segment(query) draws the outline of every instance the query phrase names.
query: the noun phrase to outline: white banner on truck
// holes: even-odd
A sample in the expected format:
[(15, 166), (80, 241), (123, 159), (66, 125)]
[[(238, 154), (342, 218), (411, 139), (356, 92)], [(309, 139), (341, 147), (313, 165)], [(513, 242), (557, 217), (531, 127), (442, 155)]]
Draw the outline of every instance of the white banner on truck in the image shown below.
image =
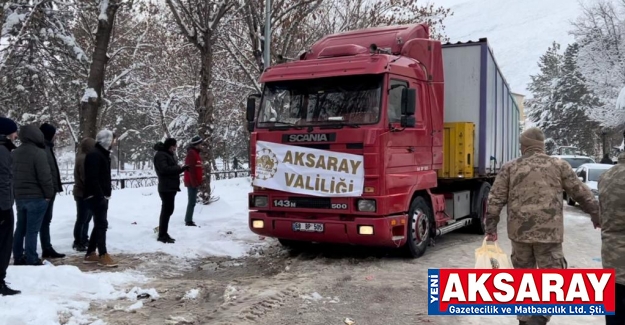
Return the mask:
[(363, 156), (280, 144), (262, 141), (258, 141), (256, 145), (256, 164), (253, 185), (270, 189), (300, 194), (324, 197), (356, 197), (362, 195), (364, 184), (364, 169)]

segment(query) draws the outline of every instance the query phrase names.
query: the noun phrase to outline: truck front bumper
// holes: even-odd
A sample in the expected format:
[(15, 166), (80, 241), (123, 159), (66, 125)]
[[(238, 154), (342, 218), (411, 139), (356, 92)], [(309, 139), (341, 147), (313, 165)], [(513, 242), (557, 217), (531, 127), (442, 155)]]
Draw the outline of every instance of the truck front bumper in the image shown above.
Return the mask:
[[(373, 246), (398, 247), (405, 245), (406, 238), (407, 216), (403, 215), (398, 216), (373, 218), (368, 217), (362, 218), (355, 218), (349, 221), (330, 219), (314, 219), (290, 217), (285, 218), (271, 217), (266, 212), (251, 211), (249, 215), (249, 226), (252, 232), (263, 236), (289, 240), (312, 242), (346, 244)], [(323, 232), (316, 232), (294, 231), (292, 225), (297, 222), (302, 223), (323, 223)], [(362, 234), (358, 231), (364, 226), (370, 226), (373, 230), (371, 234)]]

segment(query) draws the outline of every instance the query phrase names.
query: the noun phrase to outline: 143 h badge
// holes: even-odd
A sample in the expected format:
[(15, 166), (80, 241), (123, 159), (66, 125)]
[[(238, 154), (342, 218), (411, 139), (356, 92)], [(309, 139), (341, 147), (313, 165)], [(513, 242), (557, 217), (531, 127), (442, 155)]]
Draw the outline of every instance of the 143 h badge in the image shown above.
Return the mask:
[(271, 150), (267, 148), (263, 148), (262, 150), (256, 152), (256, 163), (255, 178), (262, 180), (267, 180), (273, 178), (277, 170), (278, 164), (279, 162), (276, 156)]

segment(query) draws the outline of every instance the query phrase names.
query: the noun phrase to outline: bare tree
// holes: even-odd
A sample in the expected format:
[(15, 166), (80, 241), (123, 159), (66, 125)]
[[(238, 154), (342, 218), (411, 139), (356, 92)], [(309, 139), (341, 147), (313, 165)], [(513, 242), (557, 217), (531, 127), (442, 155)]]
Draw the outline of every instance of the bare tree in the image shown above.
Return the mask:
[(196, 100), (195, 107), (198, 114), (198, 133), (205, 139), (202, 154), (204, 165), (205, 181), (202, 185), (199, 196), (202, 203), (207, 204), (211, 202), (211, 196), (210, 177), (212, 156), (213, 152), (212, 141), (215, 120), (214, 119), (215, 97), (212, 88), (215, 44), (218, 35), (217, 31), (224, 18), (236, 11), (240, 5), (239, 1), (233, 0), (166, 0), (168, 5), (181, 32), (188, 42), (196, 47), (200, 57), (200, 73), (199, 96)]
[(83, 137), (95, 137), (98, 130), (98, 120), (99, 110), (102, 104), (102, 93), (104, 89), (106, 67), (109, 60), (107, 53), (113, 32), (115, 19), (118, 9), (126, 1), (122, 0), (100, 0), (98, 8), (99, 12), (98, 19), (98, 26), (95, 35), (95, 45), (92, 57), (87, 84), (87, 88), (81, 100), (81, 113), (80, 128)]

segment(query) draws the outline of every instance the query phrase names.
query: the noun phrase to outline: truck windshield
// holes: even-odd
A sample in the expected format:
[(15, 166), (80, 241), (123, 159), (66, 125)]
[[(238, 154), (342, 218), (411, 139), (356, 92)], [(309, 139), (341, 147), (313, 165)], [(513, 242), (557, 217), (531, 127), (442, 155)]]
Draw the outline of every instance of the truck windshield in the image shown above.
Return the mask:
[(380, 113), (382, 79), (382, 75), (357, 75), (315, 79), (274, 82), (265, 84), (263, 98), (258, 119), (259, 127), (267, 127), (288, 125), (305, 126), (336, 124), (373, 124), (378, 122)]

